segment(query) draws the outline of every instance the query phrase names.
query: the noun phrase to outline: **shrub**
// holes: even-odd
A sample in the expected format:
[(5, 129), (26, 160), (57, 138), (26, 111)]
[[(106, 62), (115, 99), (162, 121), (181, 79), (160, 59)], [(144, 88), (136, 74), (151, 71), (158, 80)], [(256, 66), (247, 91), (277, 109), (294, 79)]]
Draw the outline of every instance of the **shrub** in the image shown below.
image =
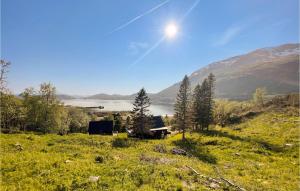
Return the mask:
[(126, 138), (117, 138), (113, 140), (112, 145), (114, 147), (119, 148), (117, 147), (121, 148), (128, 147), (131, 145), (130, 141)]
[(104, 161), (104, 157), (99, 155), (95, 157), (95, 161), (98, 163), (103, 163)]

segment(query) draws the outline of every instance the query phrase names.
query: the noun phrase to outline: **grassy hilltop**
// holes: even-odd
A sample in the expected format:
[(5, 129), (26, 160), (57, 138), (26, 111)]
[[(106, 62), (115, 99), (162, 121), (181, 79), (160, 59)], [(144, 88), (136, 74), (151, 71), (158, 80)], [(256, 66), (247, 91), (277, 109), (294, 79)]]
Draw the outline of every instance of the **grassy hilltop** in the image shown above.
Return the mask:
[[(223, 128), (217, 127), (212, 131), (206, 134), (191, 133), (187, 135), (188, 141), (184, 143), (180, 141), (182, 135), (176, 135), (164, 140), (145, 140), (127, 139), (125, 134), (121, 134), (117, 137), (107, 136), (91, 136), (84, 134), (74, 134), (63, 136), (51, 134), (45, 135), (23, 134), (1, 134), (1, 169), (2, 173), (1, 182), (1, 190), (108, 190), (236, 190), (238, 189), (221, 181), (220, 176), (247, 190), (297, 190), (299, 185), (299, 117), (294, 117), (281, 112), (267, 112), (240, 124)], [(175, 155), (170, 152), (174, 147), (183, 149), (187, 151), (187, 155)]]

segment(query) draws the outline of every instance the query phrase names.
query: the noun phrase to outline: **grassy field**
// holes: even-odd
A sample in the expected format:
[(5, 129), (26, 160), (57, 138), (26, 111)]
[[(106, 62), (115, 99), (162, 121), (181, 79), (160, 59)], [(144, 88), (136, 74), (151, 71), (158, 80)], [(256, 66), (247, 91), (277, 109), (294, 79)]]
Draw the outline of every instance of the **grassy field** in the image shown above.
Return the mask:
[[(299, 189), (299, 117), (293, 117), (280, 113), (266, 113), (238, 125), (222, 128), (217, 127), (208, 133), (204, 134), (193, 133), (188, 135), (188, 141), (180, 142), (181, 135), (176, 135), (164, 140), (145, 140), (127, 139), (124, 133), (117, 137), (107, 136), (91, 136), (83, 134), (73, 134), (64, 136), (54, 135), (12, 134), (1, 134), (1, 190), (83, 190), (213, 190), (236, 190), (238, 189), (221, 181), (220, 176), (247, 190), (282, 190), (295, 191)], [(172, 148), (181, 148), (189, 152), (187, 156), (171, 154)], [(199, 174), (195, 173), (191, 168), (195, 169)]]

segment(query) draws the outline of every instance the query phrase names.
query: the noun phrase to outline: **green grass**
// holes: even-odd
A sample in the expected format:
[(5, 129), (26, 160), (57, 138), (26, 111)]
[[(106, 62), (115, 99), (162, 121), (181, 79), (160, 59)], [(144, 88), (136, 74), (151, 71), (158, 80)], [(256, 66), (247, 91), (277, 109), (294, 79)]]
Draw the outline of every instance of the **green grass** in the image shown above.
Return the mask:
[[(74, 134), (63, 136), (56, 135), (12, 134), (1, 134), (1, 190), (90, 190), (210, 190), (211, 181), (194, 173), (188, 166), (193, 168), (203, 175), (218, 179), (220, 178), (214, 167), (217, 167), (223, 177), (248, 190), (286, 190), (291, 191), (299, 189), (299, 121), (299, 117), (292, 117), (279, 113), (266, 113), (241, 124), (224, 128), (217, 127), (208, 133), (202, 134), (195, 133), (187, 135), (188, 139), (185, 143), (180, 141), (181, 135), (177, 135), (164, 140), (139, 140), (127, 138), (124, 133), (117, 137), (107, 136), (91, 136), (83, 134)], [(185, 149), (189, 156), (173, 155), (170, 150), (175, 147)], [(154, 147), (160, 143), (167, 152), (156, 152)], [(234, 188), (222, 183), (219, 190), (236, 190)], [(89, 176), (99, 176), (99, 180), (93, 183), (89, 180)], [(19, 143), (24, 150), (15, 145)]]

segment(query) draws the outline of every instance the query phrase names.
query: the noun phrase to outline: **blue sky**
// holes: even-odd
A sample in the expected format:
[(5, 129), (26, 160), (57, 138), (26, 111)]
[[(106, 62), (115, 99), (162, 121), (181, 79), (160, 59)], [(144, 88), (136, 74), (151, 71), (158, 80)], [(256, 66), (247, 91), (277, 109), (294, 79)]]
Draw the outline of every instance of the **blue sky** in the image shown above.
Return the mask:
[[(1, 58), (12, 63), (8, 79), (9, 88), (15, 93), (19, 93), (29, 86), (37, 87), (41, 82), (52, 82), (57, 88), (58, 92), (79, 95), (87, 95), (99, 93), (107, 93), (130, 94), (138, 91), (143, 86), (149, 92), (155, 93), (182, 79), (184, 75), (192, 72), (212, 62), (244, 53), (259, 48), (298, 42), (299, 26), (298, 14), (299, 10), (298, 0), (223, 0), (143, 0), (88, 0), (1, 0)], [(179, 29), (177, 37), (171, 39), (163, 39), (165, 26), (171, 22), (177, 23)]]

